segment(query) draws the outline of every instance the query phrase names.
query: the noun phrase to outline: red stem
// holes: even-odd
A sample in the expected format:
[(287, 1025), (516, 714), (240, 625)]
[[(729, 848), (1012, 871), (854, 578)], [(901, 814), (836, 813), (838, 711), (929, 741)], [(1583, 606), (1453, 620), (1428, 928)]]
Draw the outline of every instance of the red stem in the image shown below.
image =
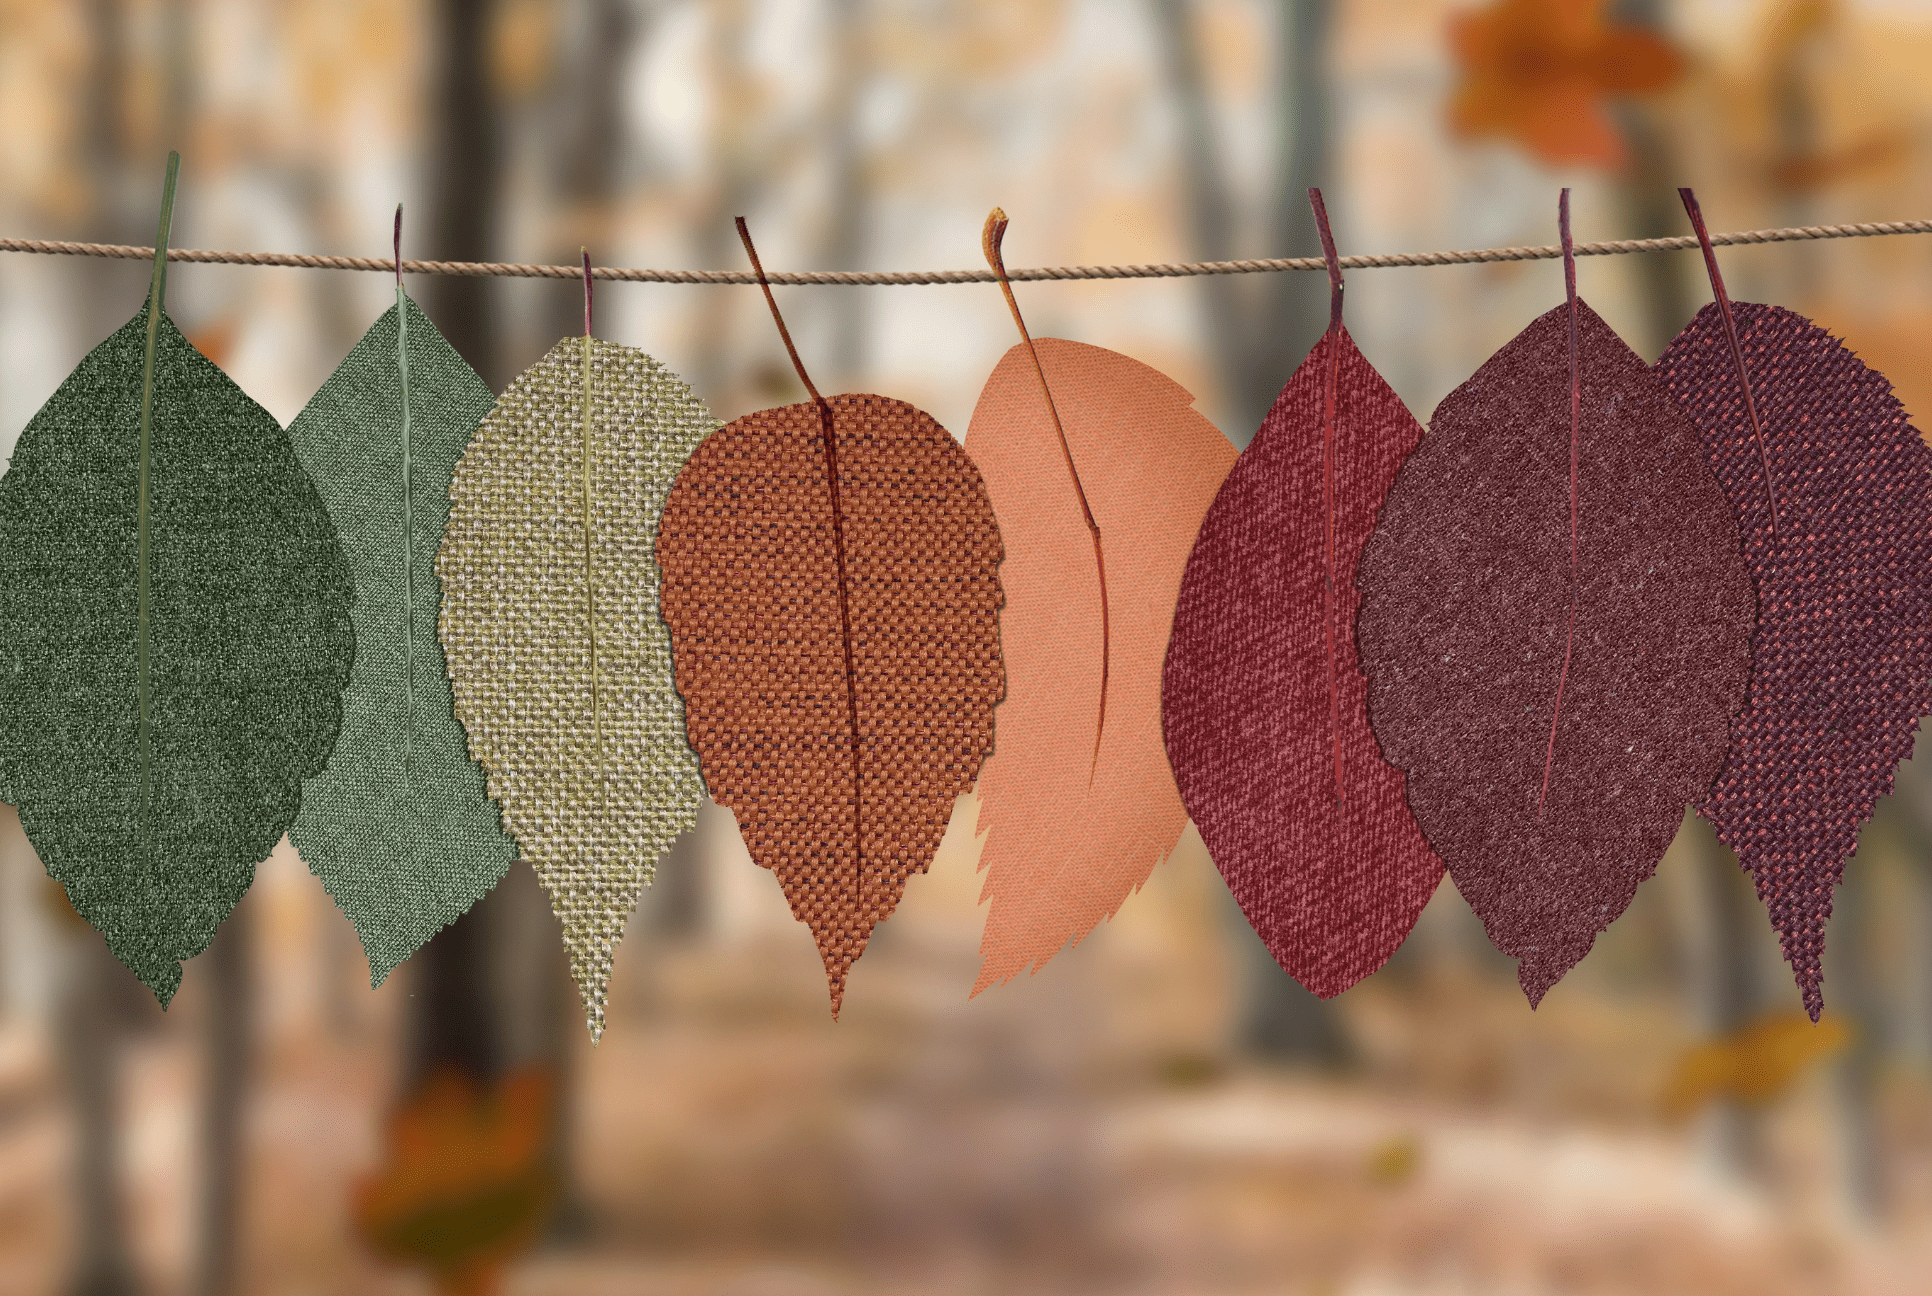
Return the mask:
[(1724, 286), (1712, 243), (1692, 188), (1679, 188), (1679, 194), (1700, 243), (1714, 295), (1725, 329), (1764, 473), (1774, 542), (1779, 536), (1778, 511), (1772, 470), (1744, 361), (1730, 300)]
[(982, 245), (984, 255), (997, 277), (1018, 330), (1027, 348), (1059, 440), (1060, 447), (1093, 544), (1100, 600), (1102, 637), (1102, 670), (1094, 752), (1090, 772), (1090, 788), (1096, 775), (1105, 723), (1110, 664), (1110, 620), (1101, 532), (1088, 501), (1035, 344), (1024, 322), (1004, 266), (1001, 247), (1008, 220), (1001, 208), (993, 208), (983, 226)]
[(1561, 190), (1559, 209), (1560, 236), (1563, 252), (1568, 318), (1571, 424), (1570, 485), (1571, 557), (1570, 601), (1565, 652), (1553, 714), (1537, 818), (1542, 820), (1553, 767), (1554, 748), (1560, 720), (1560, 712), (1573, 650), (1578, 597), (1579, 567), (1579, 509), (1580, 395), (1579, 318), (1573, 246), (1570, 223), (1570, 189)]
[(584, 336), (588, 339), (592, 334), (592, 308), (593, 300), (591, 263), (586, 246), (581, 249), (584, 292)]
[(1324, 612), (1327, 670), (1336, 799), (1344, 800), (1344, 776), (1335, 634), (1336, 610), (1335, 553), (1335, 434), (1342, 335), (1343, 279), (1326, 209), (1320, 190), (1311, 186), (1308, 192), (1325, 258), (1331, 290), (1331, 312), (1326, 338), (1328, 364), (1325, 386), (1323, 425), (1324, 519)]
[(862, 897), (864, 890), (861, 763), (860, 758), (861, 735), (858, 715), (840, 485), (835, 428), (831, 408), (810, 379), (781, 315), (743, 217), (736, 217), (736, 226), (795, 370), (817, 408), (820, 417), (830, 498), (850, 731), (854, 793), (855, 839)]

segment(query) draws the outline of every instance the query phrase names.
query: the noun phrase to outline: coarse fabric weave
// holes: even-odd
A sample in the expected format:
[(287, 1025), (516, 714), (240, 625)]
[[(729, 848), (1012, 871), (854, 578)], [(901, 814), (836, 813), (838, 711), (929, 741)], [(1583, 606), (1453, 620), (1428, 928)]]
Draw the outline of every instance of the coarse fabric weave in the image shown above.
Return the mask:
[[(1699, 809), (1751, 874), (1814, 1022), (1822, 1011), (1822, 956), (1834, 890), (1878, 800), (1891, 792), (1896, 765), (1911, 754), (1918, 720), (1932, 708), (1932, 456), (1885, 379), (1820, 327), (1785, 308), (1733, 302), (1734, 318), (1763, 437), (1761, 457), (1720, 313), (1714, 303), (1705, 307), (1658, 361), (1657, 372), (1694, 421), (1706, 459), (1735, 512), (1758, 597), (1750, 703), (1733, 725), (1730, 753)], [(1774, 533), (1763, 459), (1769, 458), (1778, 516)]]
[[(1385, 761), (1368, 722), (1366, 678), (1357, 659), (1355, 569), (1384, 497), (1423, 429), (1342, 329), (1334, 338), (1340, 348), (1334, 439), (1333, 622), (1328, 624), (1324, 419), (1331, 341), (1325, 336), (1293, 375), (1212, 502), (1187, 562), (1166, 657), (1162, 706), (1166, 745), (1185, 804), (1242, 911), (1282, 968), (1317, 995), (1331, 998), (1382, 966), (1407, 935), (1442, 879), (1443, 866), (1409, 812), (1402, 771)], [(1336, 799), (1336, 735), (1340, 737), (1343, 797)], [(1335, 653), (1335, 696), (1331, 704), (1328, 654)]]
[[(449, 525), (436, 561), (444, 597), (440, 629), (460, 717), (508, 828), (552, 898), (593, 1039), (601, 1037), (614, 948), (661, 856), (679, 834), (693, 830), (703, 787), (673, 680), (670, 636), (659, 612), (659, 576), (654, 550), (665, 495), (684, 461), (718, 424), (684, 382), (644, 352), (598, 340), (566, 338), (515, 379), (483, 421), (453, 474)], [(588, 431), (585, 405), (587, 348), (589, 371)], [(586, 528), (586, 467), (591, 500)]]
[(1407, 773), (1407, 798), (1419, 824), (1498, 949), (1519, 961), (1519, 981), (1532, 1006), (1590, 950), (1597, 935), (1622, 913), (1680, 828), (1685, 808), (1704, 797), (1729, 748), (1731, 720), (1745, 704), (1754, 603), (1730, 508), (1699, 452), (1695, 429), (1641, 359), (1588, 307), (1578, 300), (1576, 578), (1572, 581), (1572, 391), (1569, 307), (1543, 314), (1439, 404), (1427, 433), (1399, 473), (1360, 561), (1358, 637), (1372, 725), (1386, 758)]
[[(358, 931), (374, 985), (499, 881), (517, 854), (458, 723), (437, 622), (442, 597), (433, 561), (450, 509), (449, 485), (456, 462), (494, 400), (487, 387), (407, 297), (406, 366), (400, 362), (396, 308), (377, 320), (291, 425), (289, 433), (331, 512), (356, 581), (356, 659), (343, 705), (343, 728), (327, 768), (308, 782), (290, 840)], [(408, 391), (409, 508), (404, 509), (404, 369)]]
[[(824, 962), (836, 1017), (849, 971), (877, 925), (894, 911), (910, 875), (925, 872), (946, 829), (957, 796), (971, 788), (993, 739), (993, 709), (1005, 692), (998, 627), (1000, 535), (981, 476), (961, 446), (933, 418), (901, 400), (851, 394), (829, 398), (837, 456), (853, 671), (847, 676), (833, 510), (820, 410), (808, 402), (745, 415), (705, 442), (681, 475), (666, 507), (657, 553), (664, 570), (664, 610), (676, 642), (677, 679), (712, 798), (733, 811), (753, 860), (775, 872), (796, 917), (811, 929)], [(855, 783), (853, 700), (858, 714)]]
[(278, 422), (190, 344), (163, 312), (157, 323), (149, 462), (150, 703), (152, 720), (146, 813), (141, 789), (140, 430), (147, 332), (146, 308), (84, 358), (22, 432), (0, 490), (0, 620), (8, 637), (0, 659), (0, 766), (30, 841), (77, 911), (102, 932), (111, 951), (167, 1004), (181, 981), (180, 963), (203, 950), (298, 812), (304, 779), (323, 768), (335, 739), (354, 650), (349, 570), (327, 510)]
[(998, 710), (998, 738), (977, 783), (986, 923), (975, 993), (1038, 967), (1112, 917), (1175, 846), (1188, 821), (1161, 738), (1161, 669), (1187, 554), (1215, 491), (1235, 460), (1234, 446), (1194, 407), (1192, 395), (1166, 375), (1115, 351), (1048, 337), (1036, 344), (1079, 479), (1102, 535), (1107, 603), (1104, 624), (1094, 543), (1032, 358), (1024, 344), (1009, 349), (981, 391), (965, 443), (985, 479), (1008, 552), (998, 575), (1006, 598), (999, 623), (1008, 694)]

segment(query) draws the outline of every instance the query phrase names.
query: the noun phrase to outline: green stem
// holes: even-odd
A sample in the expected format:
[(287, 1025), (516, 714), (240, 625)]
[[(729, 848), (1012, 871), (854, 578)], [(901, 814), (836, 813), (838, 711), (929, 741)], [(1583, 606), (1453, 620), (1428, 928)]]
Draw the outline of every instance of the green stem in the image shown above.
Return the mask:
[(150, 508), (154, 381), (159, 325), (164, 310), (168, 243), (179, 162), (178, 152), (169, 152), (160, 211), (148, 309), (140, 414), (137, 519), (138, 576), (137, 683), (139, 712), (140, 836), (144, 858), (149, 852), (152, 778), (152, 671), (151, 512)]
[(406, 795), (413, 784), (414, 690), (415, 605), (414, 582), (413, 474), (411, 452), (412, 427), (407, 352), (407, 299), (400, 282), (397, 287), (398, 342), (397, 357), (401, 397), (401, 460), (405, 615), (403, 620), (405, 653), (404, 790)]

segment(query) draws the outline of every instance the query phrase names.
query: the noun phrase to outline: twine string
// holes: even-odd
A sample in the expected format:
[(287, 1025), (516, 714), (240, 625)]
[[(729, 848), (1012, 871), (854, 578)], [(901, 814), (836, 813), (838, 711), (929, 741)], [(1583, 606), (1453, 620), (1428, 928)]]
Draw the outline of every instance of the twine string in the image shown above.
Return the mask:
[[(1325, 258), (1304, 257), (1213, 262), (1070, 266), (1009, 269), (1005, 276), (1011, 282), (1166, 278), (1255, 273), (1327, 271)], [(1340, 270), (1424, 267), (1558, 259), (1565, 254), (1560, 244), (1414, 253), (1361, 254), (1338, 258)], [(763, 281), (776, 286), (902, 286), (998, 283), (990, 269), (899, 272), (843, 271), (768, 272)], [(394, 273), (397, 263), (387, 258), (169, 248), (167, 261)], [(1932, 233), (1932, 219), (1738, 231), (1709, 235), (1713, 247)], [(581, 266), (415, 260), (401, 262), (402, 273), (468, 277), (579, 278)], [(595, 267), (592, 277), (603, 280), (702, 285), (757, 285), (760, 277), (746, 272), (607, 267)], [(0, 252), (153, 260), (153, 247), (0, 237)], [(1574, 245), (1570, 253), (1576, 257), (1696, 250), (1702, 247), (1695, 235), (1608, 241)]]

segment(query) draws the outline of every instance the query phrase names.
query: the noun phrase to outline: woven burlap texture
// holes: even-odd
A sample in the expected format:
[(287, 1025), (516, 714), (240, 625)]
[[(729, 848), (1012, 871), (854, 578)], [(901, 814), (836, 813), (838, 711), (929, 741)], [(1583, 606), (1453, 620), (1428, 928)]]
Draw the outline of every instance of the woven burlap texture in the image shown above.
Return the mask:
[[(1733, 726), (1731, 748), (1700, 810), (1749, 872), (1774, 924), (1811, 1018), (1821, 1015), (1824, 939), (1836, 886), (1879, 799), (1892, 791), (1895, 766), (1912, 752), (1918, 720), (1932, 707), (1932, 456), (1886, 380), (1815, 323), (1777, 306), (1734, 302), (1735, 322), (1764, 441), (1753, 431), (1718, 307), (1707, 305), (1661, 356), (1656, 370), (1695, 422), (1704, 455), (1735, 511), (1758, 596), (1750, 701)], [(1774, 531), (1763, 459), (1770, 463), (1779, 514)]]
[(1125, 355), (1085, 344), (1046, 337), (1036, 343), (1073, 460), (1102, 535), (1107, 588), (1105, 721), (1096, 751), (1103, 669), (1103, 621), (1093, 542), (1031, 357), (1024, 344), (1011, 348), (988, 378), (975, 409), (965, 445), (985, 477), (1008, 552), (999, 574), (1006, 601), (999, 620), (1008, 694), (998, 711), (998, 738), (977, 785), (986, 921), (975, 993), (1037, 967), (1111, 917), (1174, 848), (1188, 821), (1163, 744), (1160, 720), (1161, 673), (1184, 566), (1204, 514), (1235, 459), (1235, 448), (1173, 379)]
[[(1366, 679), (1357, 656), (1355, 569), (1384, 497), (1423, 429), (1344, 331), (1318, 343), (1291, 378), (1208, 508), (1186, 566), (1166, 656), (1162, 710), (1167, 749), (1182, 796), (1234, 898), (1280, 966), (1318, 996), (1335, 996), (1383, 966), (1409, 933), (1443, 877), (1443, 867), (1409, 810), (1403, 773), (1385, 760), (1368, 723)], [(1329, 595), (1324, 417), (1331, 356), (1338, 362), (1333, 455), (1333, 595)], [(1336, 750), (1340, 746), (1342, 797), (1337, 797)], [(1334, 652), (1334, 695), (1329, 684), (1330, 646)]]
[(876, 926), (895, 910), (909, 876), (927, 870), (959, 795), (971, 788), (993, 739), (993, 709), (1005, 692), (998, 630), (1000, 536), (981, 476), (961, 446), (932, 417), (903, 402), (870, 394), (830, 397), (836, 441), (859, 743), (856, 787), (832, 505), (819, 408), (808, 402), (749, 414), (728, 425), (694, 454), (667, 503), (658, 552), (664, 571), (664, 610), (677, 644), (677, 678), (712, 797), (733, 811), (753, 860), (776, 873), (795, 916), (812, 930), (825, 965), (835, 1017), (850, 969)]
[[(703, 788), (672, 677), (670, 636), (659, 612), (655, 541), (666, 491), (688, 456), (718, 425), (683, 381), (638, 349), (567, 337), (515, 380), (483, 420), (452, 478), (449, 526), (436, 560), (444, 596), (440, 627), (459, 715), (508, 828), (552, 898), (593, 1038), (601, 1037), (613, 950), (659, 858), (679, 834), (692, 830)], [(584, 370), (587, 345), (590, 359), (590, 585), (586, 582)], [(591, 584), (595, 590), (594, 626), (586, 600)]]
[(85, 357), (23, 430), (0, 489), (0, 767), (29, 839), (78, 912), (104, 934), (110, 950), (167, 1004), (181, 981), (180, 963), (203, 950), (298, 812), (304, 779), (324, 767), (337, 733), (354, 647), (350, 611), (354, 588), (329, 515), (282, 428), (161, 315), (156, 341), (149, 463), (151, 769), (149, 807), (143, 824), (139, 696), (139, 446), (147, 319), (146, 309)]
[(437, 624), (441, 596), (433, 561), (449, 512), (451, 472), (494, 397), (412, 300), (406, 324), (411, 539), (404, 544), (403, 383), (395, 308), (380, 316), (292, 424), (289, 433), (331, 512), (357, 584), (355, 666), (343, 698), (343, 728), (327, 768), (306, 784), (302, 809), (290, 831), (291, 843), (356, 927), (376, 985), (434, 934), (468, 909), (499, 880), (516, 855), (458, 723)]

